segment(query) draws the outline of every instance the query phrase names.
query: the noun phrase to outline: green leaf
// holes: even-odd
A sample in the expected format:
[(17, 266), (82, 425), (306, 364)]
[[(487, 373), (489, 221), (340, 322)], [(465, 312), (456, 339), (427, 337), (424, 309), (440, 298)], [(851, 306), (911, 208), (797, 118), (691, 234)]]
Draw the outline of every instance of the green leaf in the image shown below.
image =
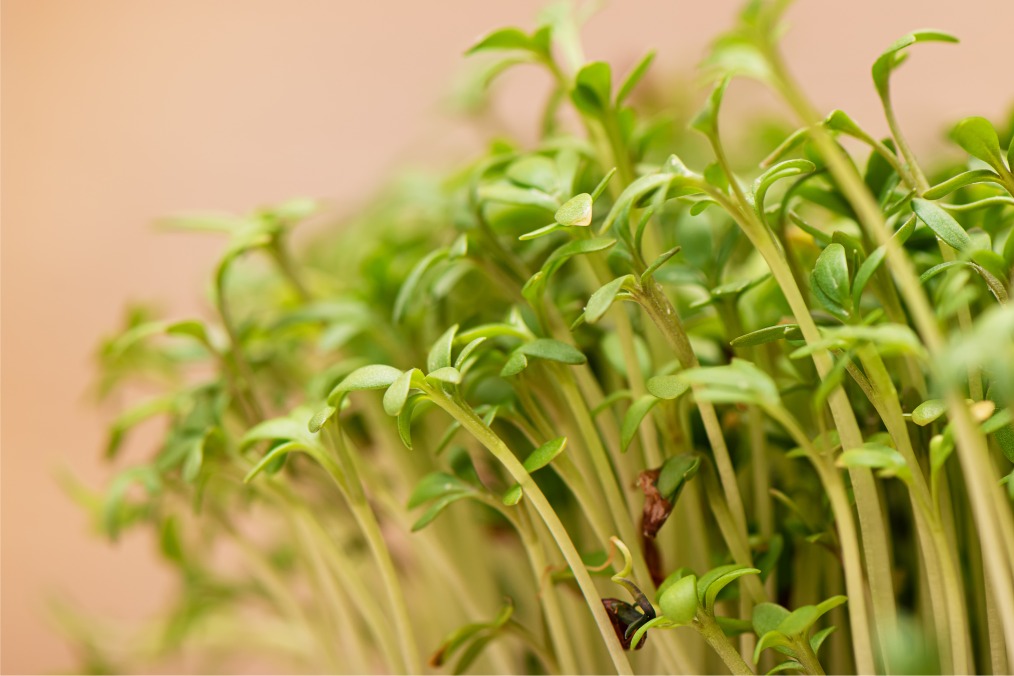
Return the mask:
[(556, 164), (550, 159), (541, 155), (532, 155), (521, 158), (510, 165), (506, 171), (506, 175), (508, 179), (522, 186), (536, 189), (548, 194), (553, 194), (559, 188)]
[(751, 625), (749, 621), (736, 618), (732, 618), (720, 616), (715, 616), (715, 620), (725, 635), (732, 637), (751, 632), (752, 630)]
[(567, 441), (566, 437), (561, 436), (553, 439), (545, 443), (535, 450), (524, 460), (523, 465), (527, 472), (532, 473), (546, 466), (558, 455), (564, 450)]
[(518, 237), (518, 241), (530, 241), (553, 233), (559, 230), (563, 230), (564, 226), (554, 222), (547, 225), (525, 233)]
[(455, 367), (447, 366), (428, 373), (424, 378), (429, 382), (439, 382), (449, 384), (460, 384), (461, 380), (461, 374)]
[(313, 438), (308, 430), (305, 422), (299, 420), (294, 416), (286, 416), (266, 420), (257, 424), (246, 432), (240, 440), (239, 446), (242, 451), (261, 441), (282, 441), (295, 440), (313, 444)]
[(659, 599), (659, 604), (662, 612), (668, 620), (681, 625), (688, 624), (695, 618), (698, 608), (698, 600), (696, 587), (697, 581), (696, 576), (692, 574), (681, 578), (666, 589)]
[(641, 423), (645, 417), (654, 406), (658, 404), (660, 400), (652, 395), (645, 395), (634, 401), (628, 409), (621, 424), (621, 452), (625, 452), (636, 434)]
[(243, 479), (244, 483), (248, 483), (258, 476), (262, 472), (278, 460), (294, 452), (301, 452), (309, 454), (317, 459), (318, 457), (313, 449), (302, 442), (296, 441), (287, 441), (274, 447), (262, 457), (260, 461), (247, 473)]
[(759, 661), (760, 657), (764, 650), (771, 648), (778, 648), (791, 654), (791, 649), (792, 645), (789, 639), (780, 631), (774, 630), (761, 635), (754, 652), (754, 662)]
[(817, 603), (818, 618), (826, 614), (831, 610), (844, 604), (847, 602), (847, 597), (843, 595), (836, 595), (825, 600), (818, 604)]
[(798, 670), (805, 673), (805, 669), (798, 661), (790, 659), (781, 662), (767, 672), (767, 676), (770, 676), (774, 674), (789, 670)]
[(693, 454), (681, 454), (667, 459), (662, 466), (655, 484), (657, 489), (670, 503), (675, 504), (685, 484), (697, 474), (701, 463), (700, 457)]
[(411, 385), (413, 374), (418, 371), (415, 369), (411, 369), (401, 374), (388, 388), (383, 397), (383, 406), (386, 413), (394, 418), (399, 415), (403, 409), (407, 400)]
[(516, 375), (524, 370), (528, 365), (528, 360), (524, 353), (519, 350), (516, 350), (510, 354), (500, 372), (500, 376), (504, 378), (510, 377)]
[(105, 451), (105, 457), (109, 459), (115, 458), (121, 447), (127, 432), (137, 425), (154, 416), (172, 411), (177, 406), (177, 395), (168, 395), (149, 400), (131, 408), (118, 415), (111, 425)]
[(681, 396), (690, 389), (688, 384), (676, 375), (663, 375), (650, 378), (646, 383), (646, 389), (652, 395), (660, 399), (673, 400)]
[(691, 123), (691, 128), (712, 139), (717, 138), (718, 132), (718, 114), (725, 91), (730, 81), (730, 77), (724, 77), (712, 90), (705, 105), (694, 118)]
[(931, 472), (935, 476), (943, 467), (955, 449), (953, 439), (948, 435), (941, 435), (937, 434), (931, 439), (929, 443)]
[(395, 324), (400, 323), (410, 302), (415, 294), (420, 282), (427, 271), (440, 261), (447, 257), (448, 253), (445, 248), (432, 251), (416, 263), (400, 288), (394, 304), (392, 317)]
[(923, 193), (924, 199), (936, 200), (946, 196), (959, 189), (971, 185), (985, 183), (1000, 183), (1002, 179), (995, 173), (987, 169), (977, 169), (964, 172), (942, 182), (932, 187)]
[(328, 404), (333, 405), (340, 401), (347, 392), (388, 388), (403, 372), (390, 366), (375, 364), (358, 368), (343, 379), (328, 395)]
[(412, 451), (413, 445), (411, 435), (411, 426), (417, 405), (422, 405), (428, 402), (427, 396), (421, 393), (416, 393), (409, 397), (399, 413), (397, 419), (397, 426), (400, 438), (405, 447)]
[(506, 183), (494, 183), (481, 186), (478, 190), (479, 200), (483, 202), (494, 202), (518, 206), (528, 206), (541, 208), (554, 213), (560, 206), (556, 199), (543, 191), (532, 188), (524, 188)]
[(458, 492), (444, 495), (436, 500), (418, 520), (411, 527), (411, 532), (417, 532), (431, 523), (447, 507), (457, 501), (470, 496), (470, 492)]
[(872, 139), (847, 113), (839, 109), (835, 109), (824, 119), (823, 124), (827, 129), (848, 135), (863, 140)]
[(555, 213), (555, 219), (558, 224), (565, 226), (586, 226), (590, 225), (592, 218), (593, 205), (592, 196), (587, 193), (582, 193), (572, 198), (562, 205)]
[(774, 183), (782, 179), (810, 173), (816, 170), (816, 166), (808, 160), (802, 159), (794, 159), (782, 162), (770, 168), (757, 178), (753, 186), (755, 209), (758, 214), (764, 214), (765, 195)]
[(790, 613), (778, 626), (777, 631), (789, 637), (805, 637), (814, 623), (819, 619), (820, 613), (817, 607), (813, 605), (806, 605), (798, 608)]
[(704, 388), (695, 392), (695, 398), (716, 402), (735, 403), (757, 403), (776, 404), (779, 400), (778, 390), (773, 380), (764, 372), (751, 363), (737, 358), (730, 365), (689, 369), (677, 374), (679, 378), (692, 385), (700, 385)]
[(957, 38), (943, 32), (928, 30), (914, 32), (901, 38), (891, 45), (875, 62), (872, 68), (872, 73), (875, 85), (881, 98), (886, 99), (889, 94), (889, 80), (891, 73), (905, 58), (904, 50), (908, 47), (919, 42), (949, 42), (954, 43), (958, 42)]
[(440, 369), (451, 366), (451, 360), (452, 346), (458, 330), (458, 325), (454, 324), (434, 343), (429, 352), (427, 358), (427, 372), (431, 372)]
[(611, 68), (606, 62), (599, 61), (586, 64), (576, 75), (574, 88), (570, 95), (576, 107), (584, 114), (595, 116), (601, 116), (609, 109), (611, 98)]
[[(886, 246), (882, 245), (876, 248), (864, 261), (857, 271), (853, 283), (852, 298), (854, 307), (859, 307), (863, 290), (883, 261), (886, 255)], [(916, 217), (912, 216), (891, 237), (902, 247), (914, 231)]]
[(547, 257), (540, 270), (530, 278), (522, 289), (522, 293), (526, 299), (533, 300), (541, 298), (550, 279), (561, 266), (575, 256), (602, 251), (611, 247), (616, 243), (616, 239), (597, 237), (593, 238), (573, 240), (557, 248)]
[(806, 128), (802, 128), (795, 131), (787, 137), (767, 156), (761, 161), (760, 166), (764, 168), (771, 166), (804, 142), (808, 137), (808, 132)]
[(542, 54), (543, 51), (537, 41), (520, 29), (512, 27), (508, 27), (491, 32), (479, 40), (464, 53), (470, 55), (481, 51), (522, 50)]
[(886, 445), (873, 442), (865, 442), (861, 448), (851, 449), (844, 451), (837, 460), (837, 465), (841, 467), (864, 467), (881, 470), (880, 477), (896, 476), (904, 480), (910, 479), (911, 473), (904, 458), (899, 451)]
[(207, 347), (214, 351), (214, 347), (206, 326), (203, 322), (196, 320), (185, 320), (172, 323), (166, 326), (165, 331), (167, 335), (186, 336), (193, 338)]
[(474, 490), (471, 486), (455, 476), (441, 472), (433, 472), (422, 478), (413, 490), (407, 502), (407, 508), (412, 509), (425, 503), (447, 495), (464, 492), (473, 492)]
[(505, 492), (502, 498), (502, 503), (507, 506), (512, 506), (517, 504), (523, 496), (523, 490), (521, 484), (515, 484)]
[(756, 605), (753, 610), (752, 617), (752, 621), (755, 633), (759, 636), (762, 636), (773, 631), (777, 630), (778, 626), (790, 615), (790, 611), (783, 607), (774, 603), (764, 602)]
[(677, 180), (675, 175), (670, 173), (657, 173), (643, 176), (636, 179), (625, 188), (613, 205), (599, 230), (600, 234), (608, 231), (620, 216), (629, 210), (631, 206), (658, 190), (663, 189), (667, 190), (671, 183)]
[(653, 61), (656, 55), (654, 50), (648, 52), (626, 77), (620, 87), (616, 97), (615, 106), (619, 108), (646, 73)]
[(826, 309), (839, 318), (846, 319), (851, 315), (852, 301), (850, 290), (848, 266), (845, 249), (841, 244), (833, 243), (826, 247), (817, 260), (811, 278), (814, 292)]
[(956, 220), (940, 207), (933, 203), (926, 200), (917, 198), (912, 200), (912, 208), (916, 215), (942, 240), (956, 250), (963, 252), (972, 248), (972, 243), (967, 233)]
[(820, 648), (826, 639), (836, 628), (835, 626), (829, 626), (820, 630), (813, 635), (810, 640), (810, 646), (814, 653), (817, 654)]
[(640, 282), (642, 286), (646, 284), (652, 279), (655, 272), (660, 268), (681, 250), (682, 246), (676, 246), (659, 255), (645, 270), (640, 277)]
[(454, 367), (460, 371), (466, 363), (468, 359), (481, 344), (487, 340), (487, 338), (481, 336), (476, 338), (465, 345), (460, 352), (454, 363)]
[(764, 328), (743, 335), (733, 339), (729, 344), (733, 347), (749, 347), (768, 343), (784, 339), (799, 339), (801, 335), (798, 324), (781, 324)]
[(325, 406), (312, 416), (307, 425), (308, 431), (313, 434), (317, 433), (338, 410), (336, 406)]
[(920, 426), (926, 426), (941, 417), (947, 411), (947, 405), (944, 400), (936, 399), (924, 401), (912, 411), (911, 418), (912, 422)]
[(634, 276), (628, 274), (613, 280), (601, 287), (592, 294), (585, 308), (585, 318), (588, 323), (595, 323), (606, 313), (620, 292), (625, 286), (634, 282)]
[[(709, 581), (708, 586), (704, 588), (703, 601), (704, 606), (710, 611), (714, 611), (715, 607), (715, 601), (721, 591), (743, 576), (750, 575), (757, 575), (762, 572), (757, 569), (738, 566), (729, 567), (721, 567), (715, 570), (727, 569), (724, 572), (716, 576)], [(699, 583), (698, 590), (701, 588)], [(715, 572), (711, 571), (709, 575)]]
[(986, 118), (974, 116), (963, 119), (956, 126), (952, 132), (951, 136), (962, 148), (972, 156), (983, 161), (991, 167), (1000, 175), (1009, 174), (1008, 169), (1004, 163), (997, 133), (992, 124)]
[(572, 365), (579, 365), (587, 362), (585, 355), (576, 348), (570, 345), (554, 339), (540, 338), (520, 346), (518, 350), (526, 356)]
[(821, 328), (823, 338), (800, 347), (790, 353), (790, 358), (797, 359), (825, 349), (847, 350), (866, 343), (875, 344), (883, 357), (902, 354), (912, 354), (921, 358), (925, 357), (925, 349), (914, 331), (906, 325), (884, 323), (872, 326), (852, 325)]

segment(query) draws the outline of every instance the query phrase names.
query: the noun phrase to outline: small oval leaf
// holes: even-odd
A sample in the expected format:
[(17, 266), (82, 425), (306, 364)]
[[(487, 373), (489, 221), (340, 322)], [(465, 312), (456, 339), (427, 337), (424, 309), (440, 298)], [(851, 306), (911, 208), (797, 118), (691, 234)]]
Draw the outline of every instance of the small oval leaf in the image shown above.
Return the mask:
[(587, 193), (582, 193), (565, 202), (555, 213), (555, 219), (558, 224), (565, 226), (589, 226), (592, 220), (593, 204), (591, 195)]

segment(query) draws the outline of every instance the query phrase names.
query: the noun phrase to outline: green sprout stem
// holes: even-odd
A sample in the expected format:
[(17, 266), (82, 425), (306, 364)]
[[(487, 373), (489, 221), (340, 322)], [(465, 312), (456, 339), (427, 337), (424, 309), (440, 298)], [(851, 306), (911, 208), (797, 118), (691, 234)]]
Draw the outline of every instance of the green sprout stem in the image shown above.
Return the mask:
[(428, 387), (426, 392), (433, 402), (456, 420), (485, 446), (521, 486), (524, 494), (547, 527), (575, 577), (608, 651), (614, 667), (618, 674), (631, 674), (632, 670), (626, 655), (617, 641), (611, 624), (592, 580), (585, 568), (582, 559), (565, 528), (549, 502), (524, 468), (507, 446), (492, 432), (472, 410), (459, 404), (439, 388)]
[[(777, 51), (771, 48), (766, 55), (772, 68), (778, 90), (803, 123), (811, 129), (811, 136), (860, 220), (877, 244), (885, 246), (887, 261), (920, 335), (928, 350), (931, 364), (935, 364), (944, 347), (943, 337), (932, 310), (920, 284), (912, 262), (889, 233), (876, 203), (843, 153), (818, 124), (818, 115), (789, 74)], [(956, 444), (978, 529), (984, 540), (1004, 544), (1000, 547), (989, 547), (984, 551), (987, 573), (999, 598), (1004, 599), (999, 605), (1004, 618), (1004, 628), (1008, 653), (1014, 655), (1014, 586), (1011, 579), (1011, 564), (1014, 559), (1014, 528), (1010, 512), (995, 480), (985, 439), (973, 423), (963, 398), (952, 392), (947, 398), (948, 414), (955, 426)]]

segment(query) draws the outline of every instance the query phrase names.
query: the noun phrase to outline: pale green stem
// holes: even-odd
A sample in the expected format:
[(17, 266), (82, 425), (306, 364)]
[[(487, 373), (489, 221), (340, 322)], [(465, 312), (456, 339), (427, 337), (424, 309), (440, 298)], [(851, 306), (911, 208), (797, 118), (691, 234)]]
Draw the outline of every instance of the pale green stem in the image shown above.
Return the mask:
[(567, 629), (567, 623), (560, 604), (559, 596), (551, 579), (544, 588), (540, 585), (549, 566), (536, 535), (531, 525), (531, 518), (528, 512), (530, 506), (522, 504), (516, 526), (529, 559), (536, 587), (539, 591), (540, 604), (553, 644), (560, 669), (563, 674), (575, 674), (579, 671), (576, 655)]
[[(747, 535), (745, 511), (735, 472), (714, 405), (705, 399), (695, 397), (709, 443), (712, 448), (716, 466), (722, 486), (736, 529), (745, 541)], [(640, 297), (643, 307), (658, 328), (684, 368), (697, 367), (699, 363), (678, 315), (659, 284), (651, 279), (641, 290)], [(694, 393), (700, 392), (699, 386), (693, 386)]]
[(306, 554), (312, 574), (316, 595), (323, 598), (325, 602), (317, 605), (322, 606), (328, 622), (330, 631), (340, 645), (343, 656), (348, 655), (350, 673), (366, 673), (369, 667), (362, 643), (358, 638), (358, 624), (353, 618), (349, 609), (349, 605), (340, 593), (319, 549), (314, 542), (314, 538), (304, 523), (296, 519), (293, 513), (287, 513), (290, 526), (298, 533), (302, 551)]
[[(860, 673), (874, 673), (870, 628), (866, 608), (866, 589), (863, 579), (859, 540), (847, 494), (842, 479), (835, 469), (813, 447), (810, 441), (793, 417), (781, 408), (766, 408), (766, 412), (784, 427), (806, 453), (817, 472), (828, 496), (838, 531), (849, 602), (850, 618), (857, 668)], [(892, 635), (881, 633), (886, 639)]]
[[(856, 500), (875, 621), (873, 627), (877, 632), (881, 649), (894, 632), (897, 616), (889, 556), (889, 542), (879, 496), (871, 471), (866, 468), (850, 468), (849, 472)], [(767, 263), (789, 305), (807, 343), (819, 340), (820, 334), (783, 253), (766, 225), (757, 217), (738, 184), (727, 160), (717, 130), (708, 136), (718, 161), (727, 175), (739, 206), (732, 204), (726, 195), (708, 185), (707, 191), (720, 202), (736, 221)], [(862, 435), (845, 391), (840, 385), (832, 391), (827, 402), (844, 448), (854, 448), (862, 445)], [(812, 358), (820, 376), (826, 378), (833, 365), (827, 350), (813, 353)], [(871, 645), (869, 662), (864, 664), (859, 655), (866, 644), (862, 637), (856, 637), (857, 662), (862, 670), (873, 670)], [(884, 652), (885, 669), (891, 671)]]
[[(385, 589), (399, 640), (400, 651), (405, 670), (409, 673), (420, 673), (421, 665), (407, 606), (391, 555), (373, 511), (366, 499), (356, 467), (348, 451), (345, 440), (339, 437), (344, 433), (337, 428), (334, 432), (332, 447), (337, 453), (341, 469), (335, 474), (329, 463), (325, 466), (343, 493), (377, 564)], [(328, 426), (324, 430), (329, 433), (332, 427)]]
[(795, 652), (795, 656), (803, 667), (806, 673), (815, 676), (824, 676), (825, 672), (816, 655), (805, 638), (794, 642)]
[(706, 612), (700, 611), (694, 621), (694, 626), (718, 655), (729, 669), (731, 673), (737, 676), (751, 676), (755, 673), (745, 661), (719, 626), (713, 616)]
[(858, 353), (875, 391), (874, 398), (879, 403), (878, 410), (899, 452), (904, 458), (910, 472), (908, 484), (918, 527), (929, 537), (922, 554), (926, 559), (927, 572), (930, 576), (931, 594), (935, 602), (944, 601), (946, 605), (945, 617), (948, 623), (948, 631), (937, 638), (942, 642), (949, 641), (948, 657), (951, 664), (944, 667), (955, 673), (966, 673), (972, 667), (971, 648), (960, 578), (952, 550), (948, 545), (926, 480), (912, 446), (895, 387), (883, 362), (876, 350), (870, 346), (859, 347)]
[(531, 503), (548, 529), (573, 573), (603, 639), (617, 673), (622, 674), (632, 674), (630, 664), (618, 641), (598, 592), (578, 552), (558, 516), (545, 496), (517, 458), (498, 436), (490, 430), (472, 410), (455, 402), (440, 387), (429, 387), (425, 390), (431, 400), (455, 419), (490, 451), (522, 488), (523, 494)]
[[(778, 53), (772, 50), (769, 56), (780, 92), (800, 118), (811, 130), (811, 136), (847, 198), (855, 209), (861, 224), (879, 245), (885, 245), (887, 262), (935, 367), (944, 346), (944, 338), (920, 283), (913, 264), (899, 244), (890, 236), (878, 206), (846, 157), (817, 123), (819, 119), (812, 106), (789, 75)], [(1003, 547), (990, 547), (984, 554), (988, 575), (1000, 600), (999, 605), (1003, 614), (1008, 653), (1014, 653), (1014, 589), (1011, 578), (1011, 563), (1014, 558), (1014, 526), (1009, 508), (1000, 490), (989, 462), (988, 447), (984, 437), (972, 421), (963, 397), (953, 391), (947, 398), (949, 416), (955, 426), (957, 448), (980, 536), (988, 541), (1005, 543)]]

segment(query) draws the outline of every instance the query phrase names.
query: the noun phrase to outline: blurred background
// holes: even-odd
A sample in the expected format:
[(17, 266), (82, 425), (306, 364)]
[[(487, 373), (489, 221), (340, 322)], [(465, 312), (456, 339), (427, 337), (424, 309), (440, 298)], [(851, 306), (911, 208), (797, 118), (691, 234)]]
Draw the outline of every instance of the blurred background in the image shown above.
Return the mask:
[[(97, 616), (127, 621), (148, 616), (172, 593), (171, 577), (156, 564), (155, 543), (136, 530), (114, 546), (99, 538), (57, 480), (68, 473), (97, 488), (113, 473), (101, 461), (104, 426), (113, 413), (90, 400), (95, 345), (119, 325), (128, 301), (155, 301), (173, 319), (206, 312), (206, 281), (224, 242), (208, 235), (158, 233), (150, 224), (160, 215), (195, 209), (244, 211), (293, 196), (325, 198), (337, 214), (350, 214), (402, 167), (445, 167), (478, 149), (491, 132), (509, 133), (531, 143), (546, 84), (541, 73), (519, 69), (494, 85), (494, 105), (479, 125), (455, 110), (454, 83), (462, 72), (462, 52), (482, 33), (505, 24), (531, 28), (543, 0), (496, 3), (459, 0), (346, 2), (341, 0), (90, 0), (4, 0), (2, 4), (2, 477), (2, 671), (33, 673), (73, 668), (74, 654), (52, 620), (53, 600), (59, 598)], [(970, 114), (1005, 120), (1014, 99), (1009, 40), (1014, 11), (1011, 0), (855, 0), (849, 3), (800, 2), (789, 14), (792, 27), (784, 43), (787, 60), (821, 109), (843, 108), (870, 131), (885, 132), (868, 70), (878, 54), (895, 39), (916, 28), (935, 27), (957, 34), (962, 44), (920, 46), (893, 82), (895, 105), (918, 155), (940, 149), (950, 122)], [(656, 86), (693, 82), (693, 69), (710, 39), (731, 23), (739, 1), (624, 0), (605, 4), (583, 31), (589, 59), (609, 59), (622, 74), (649, 49), (657, 49)], [(755, 86), (737, 82), (728, 96), (729, 107), (775, 106)], [(684, 83), (687, 99), (698, 100), (702, 92)]]

